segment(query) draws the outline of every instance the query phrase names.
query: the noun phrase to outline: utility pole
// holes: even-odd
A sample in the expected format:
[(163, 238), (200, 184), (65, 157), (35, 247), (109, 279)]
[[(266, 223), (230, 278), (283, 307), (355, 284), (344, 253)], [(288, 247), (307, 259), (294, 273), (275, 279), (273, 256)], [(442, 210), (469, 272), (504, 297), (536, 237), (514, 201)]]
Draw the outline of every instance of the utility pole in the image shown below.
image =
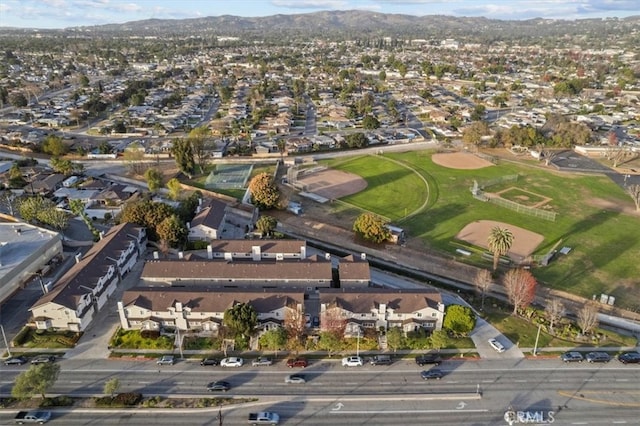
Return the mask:
[(4, 342), (8, 356), (11, 357), (12, 355), (11, 356), (10, 348), (8, 344), (4, 328), (0, 323), (0, 329), (2, 332), (2, 334)]
[(357, 345), (356, 356), (359, 356), (359, 346), (360, 334), (361, 332), (359, 328), (358, 327), (357, 340)]
[(536, 338), (534, 347), (533, 354), (535, 356), (537, 356), (537, 348), (540, 334), (541, 328), (541, 324), (539, 324)]

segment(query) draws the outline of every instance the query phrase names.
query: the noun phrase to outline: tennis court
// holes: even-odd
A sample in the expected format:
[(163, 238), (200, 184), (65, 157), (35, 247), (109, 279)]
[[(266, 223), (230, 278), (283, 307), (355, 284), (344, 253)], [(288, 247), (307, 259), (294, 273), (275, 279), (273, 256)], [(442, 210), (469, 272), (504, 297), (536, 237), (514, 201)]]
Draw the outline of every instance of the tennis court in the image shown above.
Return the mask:
[(245, 187), (252, 172), (253, 166), (252, 164), (218, 164), (205, 180), (204, 186), (208, 189), (240, 189)]

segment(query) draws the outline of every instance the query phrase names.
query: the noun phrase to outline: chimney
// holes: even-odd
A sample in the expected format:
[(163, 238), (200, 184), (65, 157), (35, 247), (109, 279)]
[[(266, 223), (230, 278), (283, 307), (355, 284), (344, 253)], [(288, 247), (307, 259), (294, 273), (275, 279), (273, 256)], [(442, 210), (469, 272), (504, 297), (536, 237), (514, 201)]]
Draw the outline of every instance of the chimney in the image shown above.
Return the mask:
[(255, 261), (260, 261), (261, 259), (261, 247), (259, 246), (252, 246), (252, 260)]
[(178, 252), (178, 257), (179, 259), (183, 259), (184, 257), (184, 253), (181, 251)]
[(190, 222), (187, 222), (186, 225), (187, 229), (190, 230)]
[(160, 259), (159, 258), (159, 253), (158, 251), (154, 251), (153, 254), (153, 258), (156, 260)]
[(331, 254), (329, 253), (325, 253), (325, 259), (327, 260), (331, 260)]
[(82, 255), (82, 253), (78, 252), (80, 253), (75, 254), (75, 262), (78, 263), (79, 263)]
[(300, 249), (300, 253), (301, 259), (305, 259), (307, 256), (306, 250), (306, 246), (301, 246)]
[(182, 312), (183, 310), (183, 306), (181, 302), (176, 302), (176, 312)]
[(102, 240), (104, 236), (104, 231), (100, 231), (99, 234), (100, 240)]
[(212, 246), (210, 244), (208, 245), (207, 246), (207, 257), (210, 261), (213, 257), (212, 250)]
[(367, 256), (366, 257), (366, 253), (361, 253), (360, 257), (362, 261), (366, 260)]

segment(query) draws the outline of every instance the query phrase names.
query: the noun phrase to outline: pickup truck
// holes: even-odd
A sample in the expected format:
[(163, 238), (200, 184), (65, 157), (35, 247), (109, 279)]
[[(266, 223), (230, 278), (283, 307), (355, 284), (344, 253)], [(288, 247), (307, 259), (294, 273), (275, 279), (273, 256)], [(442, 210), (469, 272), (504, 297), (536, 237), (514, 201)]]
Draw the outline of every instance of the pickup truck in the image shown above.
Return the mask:
[(51, 417), (51, 412), (47, 411), (38, 411), (34, 410), (32, 411), (21, 411), (16, 415), (15, 419), (15, 423), (19, 424), (32, 423), (43, 424), (47, 422)]
[(257, 413), (250, 413), (248, 419), (248, 423), (254, 425), (259, 425), (263, 424), (268, 425), (274, 425), (274, 426), (279, 424), (279, 415), (274, 412), (259, 412)]

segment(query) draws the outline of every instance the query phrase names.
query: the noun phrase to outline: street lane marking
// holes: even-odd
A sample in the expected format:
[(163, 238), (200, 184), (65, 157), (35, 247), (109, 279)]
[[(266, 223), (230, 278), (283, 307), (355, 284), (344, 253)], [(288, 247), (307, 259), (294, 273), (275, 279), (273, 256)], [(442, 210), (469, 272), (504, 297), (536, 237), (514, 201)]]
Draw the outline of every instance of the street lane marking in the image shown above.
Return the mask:
[(488, 412), (488, 409), (454, 410), (391, 410), (387, 411), (379, 410), (330, 410), (329, 412), (332, 414), (403, 414), (407, 413), (434, 414), (440, 414), (453, 413), (458, 414), (462, 412), (467, 413), (481, 413)]

